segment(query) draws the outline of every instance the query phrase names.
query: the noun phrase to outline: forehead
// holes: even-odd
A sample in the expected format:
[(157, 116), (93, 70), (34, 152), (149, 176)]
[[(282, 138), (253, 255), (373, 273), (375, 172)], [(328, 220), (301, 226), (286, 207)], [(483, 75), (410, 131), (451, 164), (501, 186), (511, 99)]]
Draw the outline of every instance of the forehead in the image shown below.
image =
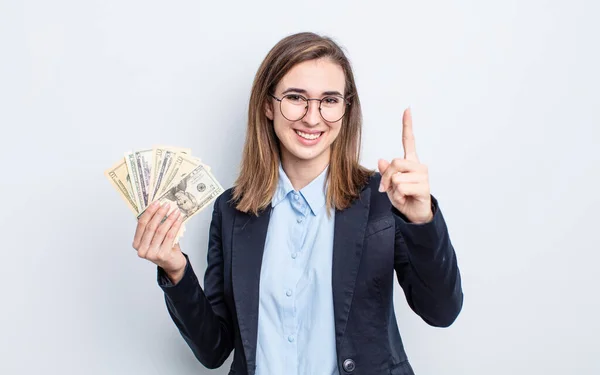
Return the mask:
[(280, 92), (288, 88), (292, 87), (305, 90), (311, 95), (317, 96), (326, 91), (338, 91), (344, 95), (345, 83), (345, 79), (344, 72), (341, 66), (327, 59), (318, 59), (303, 62), (296, 65), (284, 76), (278, 85), (277, 90)]

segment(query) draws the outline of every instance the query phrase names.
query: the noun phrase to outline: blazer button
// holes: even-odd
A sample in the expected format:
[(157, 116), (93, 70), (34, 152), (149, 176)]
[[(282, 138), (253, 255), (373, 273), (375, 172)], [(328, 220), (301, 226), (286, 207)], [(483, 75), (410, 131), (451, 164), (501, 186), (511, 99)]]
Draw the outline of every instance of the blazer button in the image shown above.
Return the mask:
[(355, 362), (351, 359), (346, 359), (343, 363), (343, 369), (347, 372), (352, 372), (355, 368)]

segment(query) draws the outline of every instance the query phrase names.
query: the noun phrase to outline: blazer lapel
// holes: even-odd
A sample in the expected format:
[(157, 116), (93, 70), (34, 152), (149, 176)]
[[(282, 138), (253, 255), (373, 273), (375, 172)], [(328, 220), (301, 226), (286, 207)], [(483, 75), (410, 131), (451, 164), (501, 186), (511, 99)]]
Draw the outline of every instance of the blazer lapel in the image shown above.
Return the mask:
[(345, 331), (353, 295), (363, 247), (363, 242), (368, 218), (370, 201), (370, 188), (368, 187), (363, 190), (359, 199), (355, 200), (350, 207), (342, 211), (336, 211), (335, 219), (333, 251), (332, 289), (334, 306), (336, 341), (337, 347), (341, 347), (341, 340)]
[(259, 305), (259, 284), (262, 261), (271, 208), (270, 206), (258, 216), (250, 215), (237, 211), (234, 224), (232, 248), (232, 283), (238, 323), (248, 368), (248, 374), (254, 374), (255, 366)]

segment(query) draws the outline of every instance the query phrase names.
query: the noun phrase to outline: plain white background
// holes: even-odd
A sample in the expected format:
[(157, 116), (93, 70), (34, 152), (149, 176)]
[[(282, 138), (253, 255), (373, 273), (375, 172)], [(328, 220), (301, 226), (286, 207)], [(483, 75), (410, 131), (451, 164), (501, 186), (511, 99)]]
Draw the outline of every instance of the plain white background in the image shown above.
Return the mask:
[[(600, 183), (599, 48), (599, 8), (596, 2), (572, 1), (349, 2), (345, 1), (264, 2), (136, 1), (0, 1), (0, 88), (1, 162), (2, 300), (0, 310), (0, 374), (226, 374), (232, 358), (219, 370), (208, 371), (197, 362), (169, 318), (152, 264), (137, 257), (131, 246), (136, 221), (102, 173), (128, 150), (162, 143), (190, 148), (210, 166), (223, 185), (229, 187), (235, 179), (244, 137), (247, 102), (254, 73), (270, 48), (286, 34), (308, 30), (332, 36), (345, 48), (353, 64), (364, 113), (363, 164), (374, 169), (378, 158), (402, 157), (401, 112), (411, 105), (419, 159), (429, 166), (431, 187), (445, 215), (462, 273), (465, 298), (463, 311), (451, 328), (431, 328), (410, 311), (399, 287), (396, 291), (397, 318), (409, 357), (417, 375), (600, 374), (600, 296), (598, 289)], [(201, 276), (204, 272), (210, 209), (192, 218), (181, 244)]]

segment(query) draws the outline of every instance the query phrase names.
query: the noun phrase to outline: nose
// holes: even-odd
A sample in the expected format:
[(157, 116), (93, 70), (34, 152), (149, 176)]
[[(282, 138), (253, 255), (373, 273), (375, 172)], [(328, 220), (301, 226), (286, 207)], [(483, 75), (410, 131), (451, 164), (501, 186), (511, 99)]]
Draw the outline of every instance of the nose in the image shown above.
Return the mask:
[(308, 109), (306, 114), (303, 119), (303, 122), (310, 126), (314, 126), (318, 125), (321, 119), (321, 115), (319, 110), (320, 102), (321, 101), (309, 99), (307, 103)]

